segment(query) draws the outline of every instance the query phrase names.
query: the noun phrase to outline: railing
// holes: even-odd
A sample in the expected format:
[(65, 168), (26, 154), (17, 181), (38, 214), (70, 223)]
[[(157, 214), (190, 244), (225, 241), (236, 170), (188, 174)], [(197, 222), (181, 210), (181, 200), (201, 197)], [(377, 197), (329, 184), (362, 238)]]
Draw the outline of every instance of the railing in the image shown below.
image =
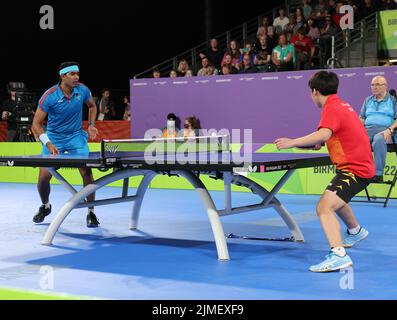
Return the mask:
[[(378, 12), (376, 12), (354, 24), (354, 28), (352, 30), (348, 29), (346, 31), (342, 31), (338, 33), (333, 37), (332, 50), (332, 54), (331, 58), (327, 62), (327, 66), (332, 68), (338, 65), (341, 67), (350, 67), (351, 59), (351, 49), (353, 45), (361, 41), (361, 52), (360, 56), (361, 60), (361, 66), (364, 66), (366, 57), (366, 47), (367, 45), (365, 39), (374, 32), (377, 34), (379, 23), (379, 19)], [(343, 66), (338, 60), (337, 56), (342, 56), (340, 55), (345, 54), (346, 59), (346, 65)]]
[[(226, 50), (231, 40), (236, 40), (243, 45), (248, 41), (254, 41), (256, 36), (257, 31), (262, 21), (263, 17), (269, 16), (273, 19), (277, 16), (277, 8), (275, 8), (262, 14), (220, 35), (213, 37), (218, 40), (218, 48), (223, 51)], [(134, 79), (151, 77), (153, 69), (158, 69), (162, 75), (165, 75), (171, 71), (177, 69), (179, 61), (186, 60), (193, 71), (197, 71), (201, 66), (200, 64), (201, 60), (199, 53), (204, 52), (209, 48), (209, 40), (203, 43), (178, 55), (148, 69), (134, 76)]]

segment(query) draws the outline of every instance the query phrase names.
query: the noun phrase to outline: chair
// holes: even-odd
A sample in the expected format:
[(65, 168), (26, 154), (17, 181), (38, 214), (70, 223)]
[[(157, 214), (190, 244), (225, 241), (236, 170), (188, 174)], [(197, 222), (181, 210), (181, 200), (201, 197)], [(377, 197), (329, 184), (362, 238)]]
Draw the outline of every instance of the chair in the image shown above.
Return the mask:
[[(367, 200), (352, 200), (352, 202), (362, 202), (377, 203), (381, 203), (386, 208), (390, 199), (390, 198), (392, 191), (396, 184), (397, 180), (397, 168), (395, 168), (394, 173), (393, 179), (391, 180), (375, 183), (378, 184), (389, 185), (389, 187), (388, 192), (386, 198), (380, 198), (385, 200), (383, 201), (378, 200), (377, 201), (378, 197), (374, 196), (371, 197), (367, 188), (365, 190)], [(387, 152), (390, 153), (395, 153), (397, 158), (397, 148), (396, 137), (395, 133), (392, 137), (392, 143), (387, 145)], [(396, 134), (396, 129), (395, 132)]]

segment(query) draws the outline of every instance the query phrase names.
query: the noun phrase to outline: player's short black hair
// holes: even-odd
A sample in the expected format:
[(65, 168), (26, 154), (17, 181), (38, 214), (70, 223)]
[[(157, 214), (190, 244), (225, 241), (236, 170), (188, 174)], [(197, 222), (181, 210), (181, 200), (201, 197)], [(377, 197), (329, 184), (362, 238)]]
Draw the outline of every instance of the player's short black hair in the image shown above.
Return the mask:
[(58, 71), (60, 71), (65, 68), (76, 65), (79, 67), (80, 67), (80, 64), (77, 62), (71, 61), (67, 61), (69, 62), (64, 62), (59, 65)]
[(176, 121), (177, 119), (176, 115), (173, 113), (171, 113), (167, 115), (167, 120), (172, 120)]
[(311, 79), (309, 81), (309, 86), (313, 92), (314, 88), (315, 89), (322, 94), (322, 95), (327, 96), (338, 93), (339, 84), (339, 80), (338, 76), (334, 72), (324, 71), (320, 71), (313, 75)]

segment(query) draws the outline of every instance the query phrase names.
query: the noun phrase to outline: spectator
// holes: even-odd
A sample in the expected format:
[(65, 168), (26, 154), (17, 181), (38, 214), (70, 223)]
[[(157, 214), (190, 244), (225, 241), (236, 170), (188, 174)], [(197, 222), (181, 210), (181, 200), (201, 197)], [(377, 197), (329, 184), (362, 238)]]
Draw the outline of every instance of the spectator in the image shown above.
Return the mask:
[(258, 72), (257, 71), (251, 60), (251, 55), (246, 53), (246, 54), (243, 55), (243, 59), (240, 65), (239, 72), (241, 74), (254, 73)]
[(290, 41), (292, 37), (296, 34), (297, 34), (298, 26), (296, 22), (296, 18), (294, 14), (290, 14), (289, 19), (290, 22), (288, 24), (285, 28), (285, 33), (287, 37), (287, 40)]
[(247, 54), (250, 56), (251, 60), (251, 64), (254, 64), (254, 57), (255, 59), (254, 49), (251, 43), (247, 42), (244, 48), (240, 50), (241, 53), (240, 64), (242, 63), (244, 55)]
[(109, 89), (106, 88), (102, 90), (101, 94), (101, 98), (99, 101), (99, 107), (98, 105), (99, 112), (98, 117), (98, 121), (109, 120), (113, 120), (116, 116), (116, 111), (113, 102), (110, 98), (110, 94), (111, 94)]
[(152, 73), (152, 77), (158, 79), (156, 78), (161, 78), (161, 73), (159, 69), (154, 69)]
[(193, 77), (194, 75), (193, 71), (190, 69), (188, 70), (187, 71), (185, 77)]
[(231, 55), (230, 54), (226, 54), (224, 60), (222, 64), (222, 69), (225, 66), (227, 66), (232, 74), (237, 74), (239, 70), (239, 64), (233, 64), (233, 60)]
[(231, 64), (235, 66), (239, 64), (241, 55), (240, 48), (237, 42), (238, 41), (232, 40), (226, 52), (222, 61), (221, 65), (224, 65), (225, 59), (227, 55), (230, 55), (232, 60), (231, 63)]
[(200, 57), (201, 59), (205, 57), (207, 57), (210, 63), (216, 67), (214, 68), (220, 69), (222, 61), (224, 54), (218, 47), (218, 42), (216, 38), (212, 38), (210, 42), (210, 48), (207, 49), (204, 53), (200, 53)]
[(280, 35), (278, 34), (284, 33), (286, 27), (289, 23), (290, 22), (289, 19), (285, 14), (285, 9), (281, 7), (279, 10), (279, 15), (278, 17), (274, 19), (273, 26), (276, 34)]
[(191, 138), (200, 136), (200, 125), (199, 121), (196, 117), (192, 116), (185, 119), (184, 128), (184, 129), (179, 132), (178, 136), (180, 136), (186, 138)]
[(337, 12), (336, 1), (334, 0), (328, 0), (328, 10), (327, 14), (332, 15), (330, 16), (334, 16)]
[(338, 1), (335, 5), (335, 9), (333, 14), (330, 15), (332, 15), (332, 19), (334, 23), (338, 30), (339, 28), (340, 30), (340, 22), (341, 18), (346, 14), (344, 13), (340, 13), (340, 10), (343, 5), (344, 5), (342, 1)]
[(308, 22), (309, 31), (307, 35), (309, 37), (314, 41), (315, 41), (320, 38), (320, 31), (316, 25), (316, 24), (315, 20), (311, 19), (309, 19)]
[(285, 34), (281, 34), (279, 37), (279, 45), (275, 48), (273, 49), (272, 58), (273, 63), (277, 66), (277, 70), (280, 71), (293, 71), (296, 58), (295, 48), (290, 44), (288, 42)]
[(394, 0), (382, 0), (381, 6), (381, 10), (393, 10), (397, 9), (397, 2)]
[(326, 16), (325, 22), (325, 26), (321, 29), (320, 44), (322, 48), (325, 53), (325, 61), (326, 61), (330, 58), (331, 54), (331, 46), (332, 36), (335, 36), (337, 32), (337, 29), (334, 24), (332, 20), (331, 16)]
[(312, 8), (309, 2), (311, 2), (308, 0), (303, 0), (303, 5), (302, 7), (303, 15), (306, 21), (307, 20), (310, 18), (312, 10)]
[(254, 64), (257, 66), (262, 66), (270, 63), (271, 61), (271, 56), (272, 50), (273, 49), (268, 46), (268, 38), (262, 35), (259, 39), (259, 45), (256, 49), (255, 51), (255, 55)]
[(167, 126), (162, 131), (162, 137), (165, 138), (176, 138), (178, 134), (179, 130), (176, 125), (177, 119), (176, 115), (173, 113), (171, 113), (167, 115)]
[(16, 89), (12, 88), (11, 87), (9, 91), (10, 95), (10, 98), (2, 102), (2, 108), (0, 108), (1, 119), (4, 121), (7, 121), (8, 130), (7, 135), (7, 141), (9, 142), (13, 142), (16, 140), (17, 136), (17, 132), (16, 113), (17, 102), (16, 101), (16, 93), (17, 93)]
[(200, 76), (206, 76), (210, 75), (210, 66), (209, 59), (206, 57), (205, 57), (201, 60), (202, 66), (202, 68), (198, 71), (197, 75)]
[(184, 59), (180, 61), (178, 66), (177, 73), (178, 76), (183, 77), (187, 74), (186, 73), (190, 68), (188, 63), (187, 60)]
[(383, 182), (383, 173), (385, 165), (385, 161), (387, 152), (387, 146), (386, 144), (391, 142), (391, 137), (393, 132), (397, 127), (397, 106), (396, 99), (388, 93), (388, 86), (386, 78), (382, 76), (376, 76), (371, 83), (371, 87), (372, 95), (365, 100), (360, 115), (360, 117), (368, 133), (373, 150), (376, 169), (376, 175), (373, 182)]
[(228, 65), (224, 65), (222, 68), (222, 75), (231, 75), (232, 73), (231, 74), (231, 69)]
[(131, 119), (131, 107), (129, 99), (126, 95), (124, 98), (124, 103), (125, 109), (123, 117), (123, 120), (127, 120), (130, 121)]
[(315, 13), (316, 11), (317, 17), (322, 17), (326, 16), (329, 12), (329, 8), (325, 1), (326, 0), (318, 0), (318, 2), (316, 6), (314, 8)]
[(295, 48), (296, 52), (295, 70), (309, 69), (309, 65), (311, 66), (313, 56), (315, 52), (315, 48), (310, 37), (306, 36), (306, 27), (302, 27), (298, 30), (298, 34), (292, 38), (291, 43)]
[(169, 76), (171, 77), (169, 78), (174, 78), (178, 77), (177, 71), (175, 70), (171, 70)]
[(359, 11), (360, 15), (360, 19), (362, 19), (376, 12), (377, 10), (377, 9), (373, 1), (371, 0), (364, 0), (364, 2), (363, 6), (360, 7)]
[(273, 48), (274, 46), (274, 41), (272, 36), (271, 38), (268, 34), (268, 28), (262, 26), (260, 27), (259, 27), (256, 38), (256, 40), (253, 46), (254, 51), (257, 50), (257, 49), (260, 45), (259, 39), (263, 36), (267, 38), (267, 43), (269, 47)]
[(303, 26), (306, 26), (307, 24), (305, 17), (304, 19), (302, 8), (297, 7), (295, 11), (295, 16), (296, 20), (297, 28), (298, 29)]
[(264, 29), (266, 30), (266, 35), (273, 39), (274, 35), (274, 28), (270, 23), (270, 21), (269, 17), (265, 16), (266, 17), (263, 17), (261, 24), (258, 30), (257, 35), (259, 35), (259, 29), (263, 28)]

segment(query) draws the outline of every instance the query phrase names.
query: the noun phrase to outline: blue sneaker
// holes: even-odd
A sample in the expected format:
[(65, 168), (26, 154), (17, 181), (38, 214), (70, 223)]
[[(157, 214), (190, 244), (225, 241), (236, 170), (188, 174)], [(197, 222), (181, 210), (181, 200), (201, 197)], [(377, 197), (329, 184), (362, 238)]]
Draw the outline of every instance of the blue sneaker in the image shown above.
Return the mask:
[(350, 267), (354, 264), (348, 255), (341, 257), (337, 255), (333, 252), (332, 251), (326, 256), (326, 260), (317, 265), (314, 265), (310, 267), (310, 271), (314, 272), (319, 273), (331, 272)]
[(349, 248), (353, 247), (356, 243), (363, 240), (368, 237), (369, 233), (366, 229), (362, 228), (361, 228), (358, 234), (354, 235), (351, 235), (347, 229), (347, 232), (343, 240), (343, 244), (345, 248)]

